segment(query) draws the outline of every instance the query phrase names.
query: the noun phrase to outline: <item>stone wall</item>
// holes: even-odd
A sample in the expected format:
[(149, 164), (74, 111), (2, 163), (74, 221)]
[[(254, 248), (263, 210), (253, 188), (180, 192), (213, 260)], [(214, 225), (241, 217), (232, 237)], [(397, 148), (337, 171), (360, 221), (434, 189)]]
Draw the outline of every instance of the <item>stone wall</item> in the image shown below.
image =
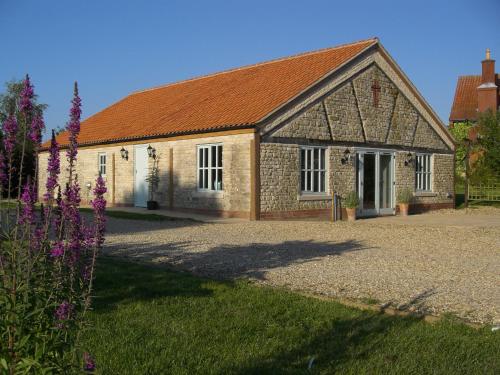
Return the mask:
[[(341, 159), (344, 157), (345, 147), (328, 146), (327, 151), (327, 162), (328, 190), (324, 195), (312, 196), (301, 195), (300, 188), (300, 146), (296, 144), (268, 143), (262, 143), (261, 148), (260, 176), (261, 180), (261, 211), (265, 218), (267, 213), (304, 211), (308, 217), (311, 210), (324, 210), (331, 207), (331, 195), (334, 190), (343, 198), (351, 191), (356, 191), (356, 172), (355, 149), (350, 147), (351, 161), (342, 165)], [(453, 192), (453, 155), (443, 154), (433, 154), (432, 161), (432, 173), (433, 179), (431, 192), (421, 193), (415, 192), (415, 167), (414, 162), (405, 166), (408, 152), (395, 151), (395, 198), (402, 189), (409, 188), (414, 194), (413, 205), (431, 205), (444, 204), (451, 208), (454, 199), (450, 196)]]
[(406, 166), (404, 162), (407, 158), (407, 152), (397, 152), (395, 156), (395, 188), (396, 198), (401, 190), (407, 188), (414, 192), (414, 197), (411, 204), (434, 204), (438, 203), (453, 204), (454, 200), (452, 196), (454, 191), (454, 176), (453, 155), (441, 154), (433, 154), (431, 162), (432, 178), (432, 192), (415, 192), (415, 166), (414, 162)]
[[(324, 104), (329, 121), (331, 125), (332, 138), (338, 141), (359, 142), (364, 142), (363, 126), (357, 106), (357, 103), (352, 82), (348, 82), (344, 84), (336, 91), (324, 99)], [(344, 125), (349, 124), (348, 127)]]
[(271, 212), (319, 209), (328, 207), (330, 199), (327, 194), (314, 200), (300, 200), (300, 161), (299, 146), (295, 144), (279, 144), (261, 143), (260, 153), (261, 213)]
[[(252, 134), (193, 139), (174, 141), (156, 145), (160, 153), (167, 153), (167, 147), (173, 147), (174, 193), (174, 208), (203, 209), (234, 212), (238, 216), (244, 212), (247, 216), (250, 209), (250, 141), (254, 138)], [(221, 143), (223, 147), (223, 192), (197, 192), (197, 144)]]
[[(353, 79), (354, 91), (359, 112), (360, 113), (365, 133), (365, 138), (366, 142), (373, 142), (384, 143), (390, 126), (394, 110), (400, 109), (395, 106), (395, 98), (398, 92), (395, 86), (381, 70), (374, 64)], [(373, 91), (372, 87), (376, 82), (380, 88), (378, 106), (374, 105)]]
[(351, 161), (344, 164), (340, 161), (344, 157), (345, 147), (340, 148), (334, 147), (329, 147), (330, 155), (330, 169), (331, 181), (330, 188), (342, 197), (344, 197), (352, 191), (356, 191), (356, 164), (354, 160), (356, 156), (353, 148), (349, 148), (351, 157)]
[[(250, 142), (255, 134), (244, 134), (155, 142), (147, 143), (156, 149), (157, 160), (160, 179), (155, 198), (163, 208), (167, 208), (168, 202), (170, 181), (169, 164), (169, 149), (173, 149), (173, 198), (174, 208), (203, 210), (224, 211), (230, 216), (247, 216), (250, 209)], [(98, 153), (105, 152), (107, 156), (107, 173), (105, 178), (108, 191), (106, 198), (110, 205), (123, 206), (132, 206), (134, 202), (134, 144), (128, 144), (123, 146), (129, 151), (128, 160), (122, 159), (120, 152), (122, 145), (114, 145), (79, 149), (76, 170), (81, 187), (83, 204), (88, 204), (92, 196), (91, 192), (98, 174)], [(221, 143), (223, 147), (223, 191), (215, 193), (202, 193), (197, 191), (197, 144)], [(40, 168), (39, 185), (39, 191), (40, 197), (44, 195), (48, 152), (40, 154), (39, 163)], [(62, 171), (66, 171), (65, 150), (61, 151)], [(112, 162), (113, 157), (115, 165), (113, 172)], [(66, 180), (63, 172), (61, 180)], [(149, 159), (150, 167), (153, 159)]]
[[(376, 64), (372, 64), (350, 79), (333, 89), (330, 93), (292, 117), (284, 121), (267, 134), (264, 139), (273, 142), (280, 138), (340, 142), (350, 142), (372, 146), (392, 146), (412, 148), (437, 150), (451, 153), (450, 149), (417, 109), (410, 100)], [(378, 103), (374, 103), (374, 84), (379, 86)]]
[(322, 104), (320, 103), (315, 105), (289, 122), (286, 126), (276, 131), (274, 135), (277, 137), (292, 138), (301, 138), (323, 140), (330, 140), (331, 138), (329, 127)]
[(312, 194), (302, 195), (300, 189), (300, 146), (295, 144), (262, 143), (260, 152), (261, 212), (297, 211), (320, 210), (328, 209), (331, 205), (331, 195), (334, 190), (343, 197), (351, 191), (356, 190), (356, 183), (355, 164), (353, 160), (349, 163), (342, 164), (341, 159), (344, 155), (345, 147), (328, 147), (326, 153), (326, 165), (327, 191), (322, 194)]

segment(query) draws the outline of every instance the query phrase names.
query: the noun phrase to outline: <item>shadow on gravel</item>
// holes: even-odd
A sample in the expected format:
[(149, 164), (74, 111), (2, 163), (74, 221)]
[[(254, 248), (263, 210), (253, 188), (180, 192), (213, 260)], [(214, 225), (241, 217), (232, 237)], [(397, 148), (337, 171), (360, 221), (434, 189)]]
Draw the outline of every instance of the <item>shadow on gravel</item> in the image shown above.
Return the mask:
[(194, 252), (189, 250), (196, 249), (196, 243), (182, 242), (163, 244), (130, 244), (124, 243), (108, 245), (106, 249), (106, 254), (131, 258), (136, 258), (153, 262), (166, 262), (195, 273), (216, 278), (230, 278), (247, 277), (264, 280), (266, 272), (272, 269), (284, 267), (294, 264), (299, 264), (317, 260), (324, 257), (335, 256), (350, 252), (374, 248), (364, 246), (362, 242), (354, 240), (350, 240), (342, 242), (318, 242), (310, 240), (308, 241), (286, 241), (278, 244), (268, 243), (251, 243), (243, 245), (222, 245), (203, 252)]

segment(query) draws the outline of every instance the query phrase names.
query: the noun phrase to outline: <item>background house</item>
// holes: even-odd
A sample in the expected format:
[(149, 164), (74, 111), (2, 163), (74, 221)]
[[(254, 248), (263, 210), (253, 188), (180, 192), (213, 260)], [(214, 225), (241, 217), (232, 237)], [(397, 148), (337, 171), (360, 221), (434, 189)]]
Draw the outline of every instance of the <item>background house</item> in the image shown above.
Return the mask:
[(453, 103), (449, 119), (451, 125), (458, 122), (475, 122), (478, 117), (478, 113), (483, 112), (489, 109), (496, 111), (500, 104), (500, 77), (495, 71), (495, 60), (491, 59), (490, 50), (486, 49), (486, 58), (482, 62), (482, 75), (474, 75), (460, 76), (458, 79)]
[[(106, 177), (109, 202), (113, 206), (130, 205), (144, 207), (148, 198), (147, 173), (154, 164), (158, 169), (160, 178), (156, 199), (161, 207), (253, 219), (328, 216), (330, 211), (332, 194), (335, 190), (342, 196), (356, 190), (360, 198), (359, 215), (395, 214), (397, 191), (408, 188), (414, 191), (413, 211), (453, 207), (454, 145), (451, 137), (435, 113), (376, 38), (289, 57), (213, 74), (134, 93), (84, 121), (81, 130), (77, 170), (84, 197), (89, 199), (93, 181), (99, 172)], [(47, 152), (40, 154), (40, 186), (44, 187)], [(67, 133), (61, 133), (56, 140), (62, 145), (67, 144)]]

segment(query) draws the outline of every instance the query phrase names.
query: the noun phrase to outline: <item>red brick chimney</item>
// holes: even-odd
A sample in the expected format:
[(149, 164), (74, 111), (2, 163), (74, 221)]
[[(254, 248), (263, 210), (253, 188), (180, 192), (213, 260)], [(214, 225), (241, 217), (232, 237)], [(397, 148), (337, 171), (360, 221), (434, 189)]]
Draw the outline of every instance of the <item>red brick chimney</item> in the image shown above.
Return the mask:
[(482, 72), (481, 85), (477, 88), (478, 92), (478, 111), (481, 112), (491, 109), (496, 112), (499, 104), (498, 101), (498, 88), (496, 84), (495, 65), (495, 60), (491, 60), (490, 51), (488, 48), (486, 51), (486, 59), (482, 61)]

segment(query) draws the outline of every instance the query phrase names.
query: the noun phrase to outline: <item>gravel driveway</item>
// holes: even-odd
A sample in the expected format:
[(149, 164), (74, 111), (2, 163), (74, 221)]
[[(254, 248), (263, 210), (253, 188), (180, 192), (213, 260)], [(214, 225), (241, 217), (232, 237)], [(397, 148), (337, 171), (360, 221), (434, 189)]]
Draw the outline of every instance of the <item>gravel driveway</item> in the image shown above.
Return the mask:
[(416, 224), (409, 220), (394, 218), (387, 220), (360, 220), (355, 223), (332, 223), (316, 221), (275, 221), (220, 223), (199, 223), (187, 221), (153, 222), (115, 219), (109, 218), (105, 253), (117, 256), (139, 258), (155, 262), (166, 262), (205, 276), (229, 278), (247, 277), (266, 284), (342, 298), (355, 299), (370, 299), (406, 310), (436, 314), (451, 312), (469, 321), (483, 323), (500, 322), (500, 227), (500, 210), (488, 210), (476, 212), (452, 211), (421, 215)]

